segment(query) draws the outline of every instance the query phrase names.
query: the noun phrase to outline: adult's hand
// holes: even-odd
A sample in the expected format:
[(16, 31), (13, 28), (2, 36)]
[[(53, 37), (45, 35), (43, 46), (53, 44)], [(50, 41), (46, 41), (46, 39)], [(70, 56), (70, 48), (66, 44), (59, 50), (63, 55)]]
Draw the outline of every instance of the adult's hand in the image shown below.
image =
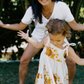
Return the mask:
[(3, 27), (4, 23), (0, 20), (0, 27)]
[(0, 27), (7, 29), (14, 30), (16, 31), (25, 29), (27, 26), (28, 25), (23, 23), (23, 22), (11, 24), (4, 24), (0, 19)]

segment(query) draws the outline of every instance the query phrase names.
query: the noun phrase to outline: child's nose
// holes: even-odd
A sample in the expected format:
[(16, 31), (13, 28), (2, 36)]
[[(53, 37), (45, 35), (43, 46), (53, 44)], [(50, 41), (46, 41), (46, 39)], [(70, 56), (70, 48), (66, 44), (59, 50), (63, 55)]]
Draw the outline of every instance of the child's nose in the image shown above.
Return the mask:
[(53, 43), (56, 44), (56, 42)]

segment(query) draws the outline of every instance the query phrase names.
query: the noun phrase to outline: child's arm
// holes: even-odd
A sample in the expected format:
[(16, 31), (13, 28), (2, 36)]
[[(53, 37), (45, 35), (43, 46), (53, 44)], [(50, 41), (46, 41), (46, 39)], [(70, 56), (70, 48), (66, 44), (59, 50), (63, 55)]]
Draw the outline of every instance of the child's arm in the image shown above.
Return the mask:
[(72, 47), (69, 47), (68, 52), (69, 56), (79, 65), (84, 65), (84, 59), (81, 59), (75, 52)]
[(19, 37), (20, 35), (21, 39), (25, 39), (27, 41), (36, 48), (43, 48), (44, 46), (44, 39), (40, 42), (38, 42), (29, 37), (29, 30), (27, 30), (27, 33), (22, 32), (24, 31), (19, 31), (18, 34)]

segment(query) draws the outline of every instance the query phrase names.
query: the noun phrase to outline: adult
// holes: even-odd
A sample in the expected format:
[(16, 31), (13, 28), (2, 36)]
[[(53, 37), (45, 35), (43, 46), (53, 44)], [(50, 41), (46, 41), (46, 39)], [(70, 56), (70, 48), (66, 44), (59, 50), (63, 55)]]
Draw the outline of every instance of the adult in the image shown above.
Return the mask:
[[(51, 19), (57, 18), (63, 20), (65, 20), (70, 26), (73, 30), (83, 31), (84, 29), (84, 25), (80, 24), (77, 23), (74, 18), (69, 8), (64, 2), (53, 0), (33, 0), (32, 6), (29, 7), (26, 12), (20, 23), (12, 24), (4, 24), (1, 20), (0, 23), (0, 27), (4, 28), (19, 31), (17, 30), (22, 30), (27, 27), (27, 25), (31, 23), (32, 21), (32, 19), (35, 23), (35, 28), (32, 34), (32, 38), (39, 42), (40, 42), (45, 35), (46, 26), (45, 28), (45, 26), (50, 19), (53, 18)], [(35, 56), (36, 52), (37, 54), (40, 49), (37, 49), (35, 48), (30, 44), (29, 43), (25, 50), (20, 60), (19, 71), (19, 82), (20, 84), (24, 84), (26, 77), (28, 73), (28, 65), (32, 57)], [(67, 60), (66, 61), (68, 66), (69, 74), (69, 84), (73, 84), (72, 83), (74, 76), (76, 68), (75, 63), (69, 56), (67, 56)]]

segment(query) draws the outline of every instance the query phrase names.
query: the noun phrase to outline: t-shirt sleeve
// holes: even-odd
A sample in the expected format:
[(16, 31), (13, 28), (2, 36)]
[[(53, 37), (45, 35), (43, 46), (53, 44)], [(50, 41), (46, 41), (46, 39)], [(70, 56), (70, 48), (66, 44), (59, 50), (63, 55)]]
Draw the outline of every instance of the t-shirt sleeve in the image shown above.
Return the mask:
[(26, 11), (22, 19), (21, 20), (22, 22), (26, 24), (30, 24), (32, 21), (33, 15), (31, 5)]
[(74, 18), (70, 10), (70, 9), (66, 3), (62, 2), (61, 3), (62, 11), (64, 16), (63, 16), (65, 21), (68, 22), (72, 21), (73, 19), (74, 21)]

